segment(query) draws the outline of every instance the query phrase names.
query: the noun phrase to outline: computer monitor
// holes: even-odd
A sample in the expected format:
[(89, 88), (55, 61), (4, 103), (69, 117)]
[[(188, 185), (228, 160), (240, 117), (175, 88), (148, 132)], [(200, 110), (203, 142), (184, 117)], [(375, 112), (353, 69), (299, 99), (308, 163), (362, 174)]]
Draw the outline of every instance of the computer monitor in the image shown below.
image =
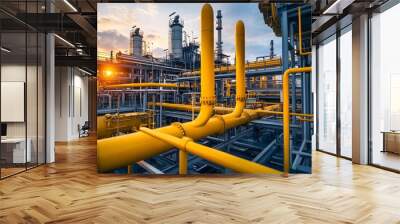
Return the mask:
[(5, 123), (1, 123), (1, 136), (3, 137), (7, 136), (7, 124)]

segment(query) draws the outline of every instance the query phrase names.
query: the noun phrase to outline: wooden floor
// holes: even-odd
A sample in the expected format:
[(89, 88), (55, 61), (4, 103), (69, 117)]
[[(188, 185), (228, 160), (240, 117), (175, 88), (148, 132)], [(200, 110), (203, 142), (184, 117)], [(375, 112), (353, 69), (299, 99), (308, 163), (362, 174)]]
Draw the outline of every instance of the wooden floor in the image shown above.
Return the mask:
[(396, 170), (400, 170), (400, 155), (398, 154), (393, 153), (389, 152), (383, 152), (376, 150), (373, 155), (373, 160), (374, 164), (375, 164), (386, 167)]
[(0, 181), (0, 223), (173, 223), (324, 223), (400, 223), (400, 175), (372, 167), (352, 165), (349, 161), (321, 153), (314, 153), (314, 166), (312, 175), (293, 175), (288, 178), (277, 176), (224, 176), (170, 177), (161, 176), (153, 177), (141, 177), (124, 175), (96, 174), (96, 147), (94, 138), (81, 141), (57, 145), (56, 163), (38, 168)]
[(10, 176), (17, 173), (25, 171), (26, 169), (25, 167), (21, 168), (23, 167), (8, 167), (6, 168), (0, 168), (1, 170), (1, 175), (2, 179), (4, 177)]

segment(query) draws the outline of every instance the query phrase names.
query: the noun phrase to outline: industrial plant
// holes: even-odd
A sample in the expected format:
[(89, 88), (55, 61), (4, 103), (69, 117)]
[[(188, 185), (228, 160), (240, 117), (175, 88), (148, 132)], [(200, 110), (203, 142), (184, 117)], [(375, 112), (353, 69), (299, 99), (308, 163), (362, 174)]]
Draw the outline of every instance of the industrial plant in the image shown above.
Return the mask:
[[(213, 173), (311, 173), (311, 141), (313, 116), (310, 83), (310, 36), (311, 8), (305, 5), (291, 5), (280, 8), (273, 4), (259, 4), (265, 22), (277, 35), (287, 40), (282, 48), (282, 55), (274, 54), (274, 41), (265, 39), (265, 45), (269, 46), (269, 51), (252, 61), (246, 60), (245, 55), (246, 44), (245, 29), (246, 25), (241, 21), (237, 21), (234, 34), (225, 35), (235, 35), (235, 54), (234, 63), (230, 63), (229, 55), (224, 54), (223, 35), (223, 10), (217, 10), (215, 14), (209, 4), (205, 4), (201, 11), (200, 43), (188, 35), (185, 29), (184, 19), (174, 11), (169, 17), (168, 49), (165, 49), (165, 57), (154, 57), (144, 36), (145, 30), (134, 25), (130, 31), (129, 48), (128, 53), (112, 52), (107, 56), (98, 58), (98, 98), (97, 102), (98, 170), (104, 172), (149, 174), (190, 174)], [(288, 20), (288, 26), (281, 26), (277, 20)], [(217, 38), (214, 42), (214, 31)]]

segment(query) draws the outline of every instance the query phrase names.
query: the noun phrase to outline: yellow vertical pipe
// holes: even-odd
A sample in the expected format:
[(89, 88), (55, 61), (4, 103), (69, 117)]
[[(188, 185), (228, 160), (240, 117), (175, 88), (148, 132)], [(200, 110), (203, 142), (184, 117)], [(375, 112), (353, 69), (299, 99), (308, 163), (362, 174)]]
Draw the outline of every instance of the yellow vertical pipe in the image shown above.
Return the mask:
[(133, 173), (131, 172), (132, 170), (132, 165), (128, 165), (127, 168), (127, 173), (129, 174)]
[(302, 68), (290, 68), (285, 71), (283, 77), (283, 123), (284, 145), (284, 174), (287, 176), (290, 170), (290, 121), (289, 100), (289, 74), (294, 73), (307, 72), (311, 72), (311, 67), (304, 67)]
[(230, 97), (231, 95), (230, 91), (231, 89), (231, 85), (230, 80), (227, 80), (226, 85), (226, 96)]
[(191, 125), (196, 126), (203, 126), (209, 119), (213, 114), (213, 109), (215, 102), (215, 89), (214, 66), (214, 23), (213, 10), (210, 4), (206, 4), (202, 7), (201, 16), (201, 45), (200, 43), (201, 50), (201, 78), (201, 109), (199, 114), (196, 119), (191, 122)]
[(235, 37), (236, 67), (236, 103), (234, 111), (232, 115), (236, 117), (240, 117), (245, 107), (245, 99), (246, 97), (245, 82), (245, 32), (244, 23), (240, 20), (236, 24)]
[(287, 175), (289, 173), (290, 165), (290, 135), (290, 129), (289, 125), (290, 125), (289, 108), (289, 73), (286, 72), (290, 69), (285, 71), (283, 78), (283, 125), (284, 145), (284, 173)]
[(179, 150), (179, 174), (183, 175), (187, 174), (187, 152), (183, 150)]
[(299, 33), (298, 31), (299, 39), (299, 54), (303, 56), (305, 55), (309, 55), (313, 52), (303, 52), (302, 45), (302, 16), (301, 7), (298, 7), (298, 27)]

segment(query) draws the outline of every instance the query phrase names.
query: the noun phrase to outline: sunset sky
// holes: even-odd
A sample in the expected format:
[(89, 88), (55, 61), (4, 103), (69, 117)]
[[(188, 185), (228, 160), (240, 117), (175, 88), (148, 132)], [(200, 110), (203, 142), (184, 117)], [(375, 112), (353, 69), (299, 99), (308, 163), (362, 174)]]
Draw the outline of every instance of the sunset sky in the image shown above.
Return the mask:
[[(118, 51), (127, 52), (129, 45), (129, 32), (132, 26), (137, 25), (144, 33), (144, 40), (147, 42), (153, 42), (153, 54), (157, 57), (165, 57), (164, 49), (168, 48), (168, 34), (169, 30), (168, 23), (168, 15), (175, 11), (184, 21), (184, 31), (191, 36), (199, 37), (200, 25), (200, 12), (203, 4), (191, 3), (178, 4), (156, 3), (98, 3), (98, 22), (97, 26), (98, 32), (98, 51), (103, 52)], [(230, 55), (232, 59), (234, 55), (234, 31), (236, 21), (240, 19), (244, 21), (246, 32), (246, 60), (253, 60), (258, 56), (269, 55), (269, 44), (271, 39), (274, 39), (275, 49), (275, 54), (280, 54), (281, 50), (281, 39), (275, 36), (271, 29), (264, 23), (264, 19), (258, 8), (258, 3), (221, 3), (212, 5), (215, 17), (217, 10), (222, 10), (222, 20), (223, 28), (222, 32), (223, 48), (224, 53)], [(217, 33), (215, 30), (215, 41), (217, 41)]]

